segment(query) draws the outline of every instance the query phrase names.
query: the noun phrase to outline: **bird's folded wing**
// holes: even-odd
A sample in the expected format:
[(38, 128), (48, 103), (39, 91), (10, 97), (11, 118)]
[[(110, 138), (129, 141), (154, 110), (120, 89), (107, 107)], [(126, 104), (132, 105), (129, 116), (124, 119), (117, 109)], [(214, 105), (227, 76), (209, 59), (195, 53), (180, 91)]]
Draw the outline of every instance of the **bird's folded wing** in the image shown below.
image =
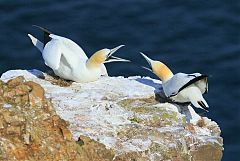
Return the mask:
[(67, 38), (60, 36), (52, 34), (48, 35), (53, 39), (61, 41), (62, 44), (64, 48), (62, 48), (62, 50), (66, 50), (70, 52), (70, 51), (77, 57), (84, 60), (88, 59), (88, 58), (82, 48), (77, 44), (73, 41)]
[[(61, 59), (62, 62), (63, 60), (63, 63), (72, 69), (75, 69), (79, 67), (79, 65), (84, 64), (87, 60), (88, 58), (80, 46), (79, 47), (76, 43), (69, 39), (64, 37), (52, 34), (51, 34), (49, 35), (52, 39), (49, 43), (52, 41), (57, 42), (59, 42), (54, 44), (58, 47), (56, 47), (55, 50), (59, 52), (59, 49), (62, 57), (63, 55), (62, 60), (60, 56), (59, 63)], [(59, 58), (59, 53), (57, 54), (57, 58)]]
[[(173, 78), (168, 81), (164, 83), (163, 84), (164, 91), (167, 96), (170, 97), (175, 95), (179, 92), (184, 88), (185, 88), (186, 84), (187, 86), (190, 81), (191, 83), (191, 80), (195, 80), (195, 79), (200, 77), (200, 79), (202, 75), (199, 73), (188, 74), (182, 73), (178, 73), (174, 75)], [(203, 83), (206, 87), (206, 83), (207, 82)]]
[(61, 50), (61, 42), (57, 40), (52, 40), (46, 44), (43, 51), (42, 55), (46, 65), (53, 69), (54, 70), (58, 69), (59, 67), (62, 53)]

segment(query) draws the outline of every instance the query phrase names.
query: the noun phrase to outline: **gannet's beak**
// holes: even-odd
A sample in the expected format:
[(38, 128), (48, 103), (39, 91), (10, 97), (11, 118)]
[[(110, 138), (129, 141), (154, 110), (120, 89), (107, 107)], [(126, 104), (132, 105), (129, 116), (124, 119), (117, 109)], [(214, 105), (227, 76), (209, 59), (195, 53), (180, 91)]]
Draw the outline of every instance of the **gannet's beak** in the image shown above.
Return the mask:
[[(152, 66), (153, 60), (146, 56), (144, 53), (140, 52), (140, 53), (146, 60), (150, 66), (152, 68)], [(152, 72), (153, 72), (151, 68), (150, 70), (150, 68), (143, 66), (141, 67), (143, 68)]]
[(114, 48), (110, 50), (110, 51), (105, 62), (103, 63), (116, 62), (130, 62), (130, 60), (125, 59), (113, 56), (112, 57), (113, 53), (114, 53), (122, 47), (126, 45), (121, 45), (119, 46)]

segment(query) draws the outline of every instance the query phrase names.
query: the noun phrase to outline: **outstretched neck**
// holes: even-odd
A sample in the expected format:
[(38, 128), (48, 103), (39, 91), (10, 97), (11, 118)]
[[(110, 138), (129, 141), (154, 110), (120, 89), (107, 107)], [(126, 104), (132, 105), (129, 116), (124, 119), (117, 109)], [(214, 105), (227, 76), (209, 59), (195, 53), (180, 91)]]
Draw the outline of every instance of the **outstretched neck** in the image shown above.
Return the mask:
[(156, 63), (154, 63), (153, 66), (153, 73), (157, 75), (163, 82), (165, 82), (172, 78), (173, 76), (173, 74), (171, 70), (164, 64), (160, 62)]

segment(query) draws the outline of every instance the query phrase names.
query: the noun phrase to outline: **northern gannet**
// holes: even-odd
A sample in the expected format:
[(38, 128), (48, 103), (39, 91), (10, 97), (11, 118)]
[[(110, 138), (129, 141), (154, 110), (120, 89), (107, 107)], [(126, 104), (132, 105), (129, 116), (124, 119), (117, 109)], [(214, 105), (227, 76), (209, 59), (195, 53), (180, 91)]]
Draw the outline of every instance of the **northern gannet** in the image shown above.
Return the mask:
[(34, 25), (44, 31), (44, 44), (36, 38), (30, 34), (28, 34), (34, 46), (36, 46), (40, 52), (41, 52), (46, 65), (53, 69), (54, 73), (58, 76), (67, 80), (71, 80), (77, 82), (89, 82), (94, 81), (98, 79), (103, 75), (108, 75), (106, 68), (104, 64), (105, 63), (117, 61), (122, 61), (126, 62), (130, 60), (128, 60), (112, 56), (117, 50), (125, 45), (121, 45), (115, 48), (111, 49), (102, 49), (96, 52), (89, 58), (85, 54), (81, 47), (71, 40), (67, 38), (53, 34), (47, 29)]
[(182, 73), (178, 73), (174, 75), (170, 69), (163, 63), (162, 62), (153, 60), (146, 56), (145, 54), (141, 53), (141, 54), (147, 61), (151, 67), (151, 69), (147, 68), (147, 69), (151, 71), (156, 75), (162, 80), (162, 84), (163, 90), (166, 96), (174, 102), (182, 103), (186, 103), (191, 102), (195, 107), (205, 109), (207, 112), (209, 107), (202, 95), (208, 91), (208, 77), (199, 73), (188, 74)]

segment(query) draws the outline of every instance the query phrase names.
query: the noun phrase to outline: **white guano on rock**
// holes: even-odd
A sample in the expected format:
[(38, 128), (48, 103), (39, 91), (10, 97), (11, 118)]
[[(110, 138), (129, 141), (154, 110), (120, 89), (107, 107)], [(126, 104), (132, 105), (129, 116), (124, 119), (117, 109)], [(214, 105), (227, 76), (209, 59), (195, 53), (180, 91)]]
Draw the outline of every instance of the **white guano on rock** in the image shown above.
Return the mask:
[[(136, 76), (127, 78), (121, 77), (103, 77), (94, 82), (88, 83), (73, 83), (67, 87), (61, 87), (57, 85), (53, 85), (49, 80), (50, 76), (37, 70), (13, 70), (5, 73), (1, 76), (1, 80), (6, 81), (17, 76), (24, 76), (26, 80), (30, 80), (40, 84), (45, 90), (45, 94), (47, 98), (51, 98), (54, 107), (58, 115), (70, 123), (70, 129), (76, 141), (80, 135), (87, 136), (106, 145), (107, 148), (114, 150), (116, 157), (128, 153), (137, 153), (141, 159), (146, 157), (150, 160), (156, 160), (171, 159), (173, 155), (175, 158), (198, 158), (199, 154), (195, 151), (204, 146), (208, 146), (221, 152), (223, 144), (220, 134), (220, 129), (216, 123), (208, 118), (199, 116), (190, 105), (184, 106), (174, 104), (162, 101), (157, 99), (158, 93), (162, 92), (161, 81), (145, 77)], [(215, 151), (208, 155), (215, 155)]]

